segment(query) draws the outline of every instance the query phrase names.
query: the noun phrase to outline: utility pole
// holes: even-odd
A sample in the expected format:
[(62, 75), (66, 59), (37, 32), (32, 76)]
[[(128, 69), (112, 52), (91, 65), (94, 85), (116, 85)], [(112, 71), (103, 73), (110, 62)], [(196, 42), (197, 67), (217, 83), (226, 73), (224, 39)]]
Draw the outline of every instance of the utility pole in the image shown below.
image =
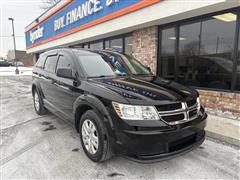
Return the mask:
[(16, 43), (15, 38), (14, 23), (14, 19), (12, 18), (8, 18), (8, 20), (12, 22), (12, 29), (13, 33), (12, 37), (13, 35), (14, 49), (14, 53), (15, 63), (16, 67), (15, 74), (19, 74), (18, 66), (17, 62), (16, 53)]

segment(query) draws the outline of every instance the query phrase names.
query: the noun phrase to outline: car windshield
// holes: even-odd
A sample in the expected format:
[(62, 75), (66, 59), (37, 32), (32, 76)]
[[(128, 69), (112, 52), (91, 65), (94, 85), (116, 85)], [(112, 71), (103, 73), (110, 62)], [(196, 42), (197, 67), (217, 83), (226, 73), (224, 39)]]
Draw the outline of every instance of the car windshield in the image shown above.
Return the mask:
[(78, 55), (79, 58), (78, 58), (80, 62), (88, 76), (89, 77), (98, 77), (117, 76), (138, 75), (152, 75), (151, 71), (146, 67), (139, 62), (139, 61), (132, 57), (127, 55), (121, 55), (121, 56), (114, 53), (109, 53), (101, 52), (101, 55), (96, 54), (82, 55)]
[(124, 61), (129, 69), (130, 69), (131, 73), (135, 75), (152, 75), (152, 73), (149, 68), (140, 63), (140, 62), (133, 57), (128, 55), (124, 55), (123, 57)]

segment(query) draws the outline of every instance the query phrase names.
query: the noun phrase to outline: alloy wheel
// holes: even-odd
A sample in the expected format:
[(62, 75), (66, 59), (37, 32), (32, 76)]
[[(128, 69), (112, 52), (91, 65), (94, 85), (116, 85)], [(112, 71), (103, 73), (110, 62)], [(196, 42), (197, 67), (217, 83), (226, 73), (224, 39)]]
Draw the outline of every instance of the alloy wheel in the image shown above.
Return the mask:
[(34, 103), (36, 111), (39, 111), (40, 106), (40, 102), (39, 97), (37, 92), (35, 90), (34, 97)]
[(86, 150), (91, 154), (96, 154), (97, 150), (98, 150), (99, 142), (98, 134), (97, 129), (93, 122), (91, 120), (87, 119), (83, 121), (81, 133), (82, 133), (82, 139)]

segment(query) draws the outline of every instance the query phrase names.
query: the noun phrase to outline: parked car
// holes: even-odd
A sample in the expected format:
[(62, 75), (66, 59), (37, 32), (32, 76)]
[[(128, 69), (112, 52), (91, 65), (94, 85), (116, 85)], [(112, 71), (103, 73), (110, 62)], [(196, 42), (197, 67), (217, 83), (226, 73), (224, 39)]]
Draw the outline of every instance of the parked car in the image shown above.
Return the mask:
[(13, 61), (12, 66), (16, 66), (16, 62), (18, 67), (23, 67), (24, 66), (23, 62), (19, 61), (15, 62), (14, 63)]
[(137, 161), (149, 162), (161, 160), (177, 156), (196, 148), (204, 141), (205, 133), (206, 119), (207, 115), (200, 103), (199, 96), (197, 91), (184, 86), (172, 81), (166, 80), (152, 74), (150, 70), (133, 57), (113, 51), (106, 50), (96, 51), (65, 48), (49, 51), (41, 54), (33, 71), (32, 93), (35, 110), (37, 114), (41, 115), (45, 114), (48, 110), (65, 119), (74, 124), (76, 129), (80, 135), (80, 140), (85, 153), (92, 161), (97, 162), (105, 161), (114, 155), (123, 155)]
[(5, 60), (0, 60), (0, 67), (9, 67), (11, 64)]

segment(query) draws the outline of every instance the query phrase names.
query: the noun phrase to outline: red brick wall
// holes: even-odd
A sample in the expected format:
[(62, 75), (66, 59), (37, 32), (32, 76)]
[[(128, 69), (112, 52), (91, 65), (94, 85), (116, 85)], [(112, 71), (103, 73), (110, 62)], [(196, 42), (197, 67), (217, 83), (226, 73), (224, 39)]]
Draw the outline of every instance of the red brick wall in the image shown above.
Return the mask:
[(238, 93), (233, 93), (223, 92), (204, 90), (198, 90), (200, 95), (201, 101), (205, 107), (212, 109), (218, 110), (223, 112), (227, 112), (240, 113), (240, 94)]
[(152, 72), (155, 73), (156, 73), (157, 55), (157, 44), (158, 34), (158, 30), (157, 26), (154, 26), (150, 27), (134, 31), (133, 34), (133, 56), (140, 60), (143, 64), (151, 68)]

